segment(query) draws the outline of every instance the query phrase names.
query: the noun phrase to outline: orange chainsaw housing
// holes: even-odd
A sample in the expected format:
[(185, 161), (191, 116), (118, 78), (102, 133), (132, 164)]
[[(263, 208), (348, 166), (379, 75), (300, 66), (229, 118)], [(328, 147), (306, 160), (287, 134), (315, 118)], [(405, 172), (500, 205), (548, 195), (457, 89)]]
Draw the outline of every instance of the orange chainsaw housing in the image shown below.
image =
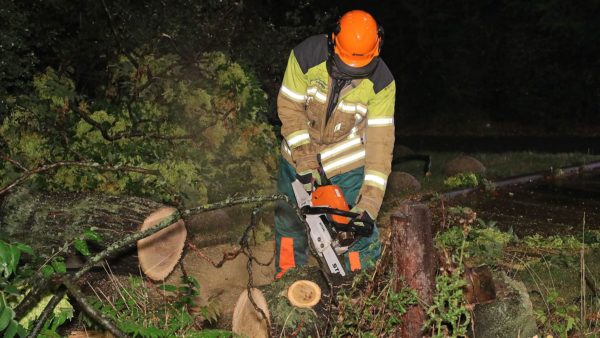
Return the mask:
[[(341, 210), (345, 211), (349, 211), (349, 207), (341, 189), (336, 185), (326, 185), (317, 187), (315, 191), (313, 191), (312, 196), (312, 207), (327, 207)], [(334, 222), (342, 224), (348, 224), (351, 219), (347, 217), (336, 215), (331, 215)]]

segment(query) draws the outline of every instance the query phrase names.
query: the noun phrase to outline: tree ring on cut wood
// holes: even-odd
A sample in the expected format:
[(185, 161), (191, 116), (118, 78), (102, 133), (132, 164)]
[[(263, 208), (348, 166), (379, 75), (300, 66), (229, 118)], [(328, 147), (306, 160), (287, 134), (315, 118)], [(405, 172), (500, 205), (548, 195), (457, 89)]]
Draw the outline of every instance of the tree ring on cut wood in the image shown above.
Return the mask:
[[(171, 273), (181, 257), (187, 235), (184, 221), (181, 219), (156, 233), (137, 242), (138, 257), (141, 269), (148, 277), (155, 281), (163, 280)], [(172, 214), (177, 209), (170, 207), (165, 207), (154, 212), (145, 219), (140, 229), (142, 231), (154, 227)]]
[(321, 290), (319, 286), (315, 283), (311, 281), (307, 280), (299, 280), (290, 285), (287, 291), (287, 297), (291, 304), (294, 306), (302, 308), (311, 308), (319, 302), (321, 298)]
[(263, 311), (267, 318), (267, 321), (264, 320), (262, 314), (255, 309), (248, 295), (248, 291), (246, 290), (241, 293), (235, 305), (232, 321), (232, 332), (244, 336), (256, 338), (267, 338), (270, 324), (270, 314), (266, 299), (265, 298), (263, 292), (253, 287), (251, 291), (252, 298), (258, 307)]

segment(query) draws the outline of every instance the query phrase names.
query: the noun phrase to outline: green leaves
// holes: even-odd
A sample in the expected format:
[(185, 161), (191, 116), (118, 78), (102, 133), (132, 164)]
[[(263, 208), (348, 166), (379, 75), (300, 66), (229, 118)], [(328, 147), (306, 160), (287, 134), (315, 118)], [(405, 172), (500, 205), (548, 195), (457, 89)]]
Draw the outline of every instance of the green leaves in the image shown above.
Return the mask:
[(14, 320), (15, 313), (6, 299), (13, 299), (19, 295), (18, 285), (15, 280), (18, 280), (18, 269), (20, 264), (21, 253), (33, 254), (33, 250), (28, 246), (23, 244), (10, 244), (0, 240), (0, 274), (3, 278), (0, 281), (0, 334), (4, 337), (11, 338), (17, 335), (24, 337), (25, 332), (22, 326)]
[[(0, 142), (8, 145), (7, 153), (28, 168), (33, 168), (41, 164), (69, 160), (86, 160), (114, 166), (132, 166), (160, 172), (158, 175), (124, 170), (112, 171), (100, 171), (96, 169), (68, 166), (31, 178), (42, 188), (59, 191), (97, 191), (113, 194), (126, 194), (152, 196), (165, 202), (195, 204), (208, 202), (209, 196), (215, 200), (250, 191), (272, 190), (277, 139), (270, 125), (259, 118), (267, 109), (266, 95), (253, 75), (222, 53), (205, 53), (197, 64), (189, 64), (172, 54), (146, 54), (139, 57), (139, 68), (124, 56), (107, 67), (109, 83), (105, 89), (95, 91), (97, 97), (86, 97), (75, 91), (75, 85), (67, 73), (48, 68), (34, 78), (35, 93), (20, 96), (0, 124)], [(0, 167), (0, 184), (4, 186), (19, 176), (23, 171), (10, 163), (2, 163)], [(84, 245), (78, 242), (78, 250), (86, 252)]]
[(427, 319), (424, 325), (427, 328), (433, 328), (433, 337), (440, 338), (444, 337), (450, 332), (453, 337), (465, 337), (468, 329), (471, 318), (470, 313), (466, 308), (463, 296), (463, 288), (466, 284), (461, 275), (463, 270), (457, 269), (450, 274), (441, 274), (436, 277), (436, 292), (434, 295), (433, 302), (427, 310)]
[(55, 274), (61, 274), (66, 273), (66, 266), (64, 262), (64, 258), (60, 256), (56, 256), (48, 263), (50, 264), (43, 265), (41, 268), (42, 275), (46, 278), (50, 278)]
[(31, 255), (34, 251), (28, 246), (20, 243), (16, 245), (12, 245), (0, 240), (0, 275), (4, 275), (4, 278), (8, 278), (15, 273), (20, 259), (22, 251)]
[(91, 254), (87, 244), (85, 241), (85, 240), (80, 239), (76, 239), (74, 242), (74, 246), (76, 250), (80, 253), (85, 256), (90, 256)]

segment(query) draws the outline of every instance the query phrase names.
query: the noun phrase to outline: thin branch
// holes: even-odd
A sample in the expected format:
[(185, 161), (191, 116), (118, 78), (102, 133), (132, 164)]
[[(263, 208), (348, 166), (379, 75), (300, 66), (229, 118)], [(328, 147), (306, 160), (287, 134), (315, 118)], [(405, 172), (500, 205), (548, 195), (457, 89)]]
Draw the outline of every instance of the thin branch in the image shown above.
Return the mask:
[(70, 106), (72, 110), (78, 113), (79, 116), (86, 122), (91, 125), (100, 132), (103, 138), (108, 141), (112, 142), (127, 138), (131, 138), (142, 137), (158, 139), (163, 140), (188, 140), (193, 138), (193, 135), (169, 136), (165, 136), (158, 133), (148, 133), (138, 130), (122, 131), (112, 135), (109, 131), (110, 128), (106, 128), (100, 123), (92, 119), (89, 114), (74, 106)]
[(27, 336), (27, 338), (35, 338), (39, 333), (42, 329), (45, 323), (48, 318), (65, 294), (67, 290), (61, 289), (55, 294), (53, 296), (40, 315), (37, 319), (34, 326)]
[(92, 305), (88, 303), (85, 297), (78, 288), (73, 281), (66, 276), (62, 277), (62, 282), (65, 286), (69, 292), (77, 302), (85, 313), (92, 318), (95, 322), (99, 324), (116, 337), (122, 338), (128, 337), (128, 335), (121, 331), (111, 320), (95, 309)]
[(104, 165), (94, 162), (66, 161), (60, 161), (53, 163), (44, 165), (28, 170), (21, 176), (0, 190), (0, 196), (1, 196), (28, 179), (33, 175), (49, 171), (56, 168), (69, 166), (93, 168), (103, 171), (118, 171), (135, 172), (150, 175), (159, 176), (160, 172), (156, 170), (147, 169), (139, 167), (114, 165), (116, 166)]
[(23, 171), (28, 172), (30, 170), (25, 167), (19, 162), (11, 158), (4, 154), (5, 153), (0, 152), (0, 158), (1, 158), (9, 162)]

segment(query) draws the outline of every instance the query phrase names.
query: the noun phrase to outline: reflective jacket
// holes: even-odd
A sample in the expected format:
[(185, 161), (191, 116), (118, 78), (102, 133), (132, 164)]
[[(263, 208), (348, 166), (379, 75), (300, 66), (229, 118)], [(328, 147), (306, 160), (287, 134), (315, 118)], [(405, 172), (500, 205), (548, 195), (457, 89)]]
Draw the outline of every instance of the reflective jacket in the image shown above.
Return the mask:
[(365, 172), (364, 179), (357, 201), (347, 201), (366, 210), (374, 217), (378, 214), (383, 198), (391, 165), (394, 137), (394, 120), (395, 84), (393, 76), (382, 60), (368, 78), (354, 80), (341, 90), (337, 104), (328, 120), (326, 114), (332, 84), (332, 80), (328, 73), (326, 63), (328, 55), (327, 35), (317, 35), (307, 39), (294, 48), (290, 55), (277, 101), (279, 118), (282, 122), (281, 132), (284, 139), (282, 143), (282, 155), (299, 172), (316, 168), (320, 165), (329, 178), (364, 165)]

